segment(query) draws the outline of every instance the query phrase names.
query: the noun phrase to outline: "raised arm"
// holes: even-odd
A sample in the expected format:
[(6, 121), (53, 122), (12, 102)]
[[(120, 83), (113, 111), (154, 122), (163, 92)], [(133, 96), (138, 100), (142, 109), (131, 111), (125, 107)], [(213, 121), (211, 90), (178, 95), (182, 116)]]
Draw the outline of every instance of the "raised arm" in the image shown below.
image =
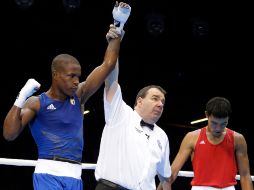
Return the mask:
[(4, 121), (3, 130), (3, 135), (6, 140), (10, 141), (16, 139), (18, 135), (22, 132), (24, 128), (34, 117), (39, 109), (39, 98), (34, 96), (29, 98), (28, 97), (30, 96), (40, 88), (40, 84), (36, 81), (33, 79), (29, 79), (19, 93), (19, 94), (14, 104), (8, 112)]
[[(121, 37), (122, 37), (123, 32), (119, 33), (117, 29), (114, 34), (118, 36), (113, 38), (109, 40), (108, 39), (108, 44), (104, 57), (103, 63), (92, 71), (84, 82), (80, 83), (77, 93), (80, 98), (81, 96), (81, 102), (82, 104), (86, 102), (89, 98), (91, 96), (98, 90), (107, 77), (115, 67), (119, 54)], [(113, 10), (114, 21), (117, 17), (121, 24), (120, 27), (116, 26), (116, 28), (123, 27), (124, 24), (127, 20), (130, 14), (131, 9), (129, 5), (125, 3), (121, 2), (120, 3), (116, 2), (116, 3)], [(110, 26), (110, 30), (112, 29)]]
[[(105, 81), (106, 98), (108, 102), (112, 102), (111, 101), (117, 89), (118, 84), (119, 66), (119, 59), (117, 59), (116, 65), (112, 72), (109, 74)], [(114, 25), (110, 25), (110, 29), (106, 36), (107, 40), (108, 41), (109, 41), (116, 37), (115, 35), (117, 31), (116, 32), (116, 27)]]

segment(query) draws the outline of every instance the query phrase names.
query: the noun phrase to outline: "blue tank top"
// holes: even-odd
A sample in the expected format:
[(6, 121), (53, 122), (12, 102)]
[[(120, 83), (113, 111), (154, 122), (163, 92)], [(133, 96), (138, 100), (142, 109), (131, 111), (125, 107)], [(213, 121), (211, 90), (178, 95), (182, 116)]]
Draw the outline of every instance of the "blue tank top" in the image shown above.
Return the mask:
[(75, 160), (80, 162), (82, 161), (83, 143), (83, 114), (80, 107), (80, 101), (76, 95), (72, 98), (68, 98), (64, 101), (60, 101), (51, 99), (43, 92), (40, 96), (40, 109), (38, 113), (36, 118), (30, 123), (30, 129), (33, 137), (37, 145), (38, 149), (38, 158), (53, 158), (53, 156), (58, 156), (63, 158)]

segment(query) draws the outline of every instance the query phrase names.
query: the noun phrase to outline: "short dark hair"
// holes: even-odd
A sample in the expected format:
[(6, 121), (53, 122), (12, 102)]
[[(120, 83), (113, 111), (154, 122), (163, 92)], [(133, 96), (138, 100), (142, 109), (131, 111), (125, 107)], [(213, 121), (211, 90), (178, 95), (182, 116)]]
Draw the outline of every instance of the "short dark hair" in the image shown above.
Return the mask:
[(206, 107), (206, 111), (208, 115), (208, 116), (213, 115), (214, 117), (221, 118), (229, 117), (230, 116), (232, 112), (231, 105), (229, 100), (223, 97), (213, 97), (207, 102)]
[(56, 56), (53, 60), (51, 66), (51, 72), (55, 72), (53, 71), (57, 70), (67, 64), (72, 63), (80, 65), (79, 61), (73, 56), (68, 54), (60, 54)]
[(143, 98), (147, 95), (147, 91), (151, 89), (151, 88), (155, 88), (159, 90), (160, 90), (165, 96), (167, 92), (160, 86), (156, 85), (149, 85), (145, 87), (140, 90), (137, 95), (136, 98), (134, 105), (134, 108), (137, 104), (137, 100), (139, 97)]

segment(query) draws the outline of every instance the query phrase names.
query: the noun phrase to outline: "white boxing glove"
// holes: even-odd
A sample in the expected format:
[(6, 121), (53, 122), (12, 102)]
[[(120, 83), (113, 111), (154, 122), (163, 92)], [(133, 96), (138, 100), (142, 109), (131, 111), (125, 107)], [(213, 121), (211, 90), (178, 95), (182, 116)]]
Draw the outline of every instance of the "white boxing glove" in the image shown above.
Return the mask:
[(117, 32), (120, 34), (122, 34), (122, 32), (124, 25), (128, 19), (130, 15), (131, 11), (131, 7), (130, 6), (126, 4), (126, 6), (121, 3), (119, 4), (117, 3), (114, 7), (112, 12), (114, 20), (114, 24), (116, 27)]
[(39, 90), (39, 89), (41, 85), (34, 79), (29, 79), (19, 93), (14, 104), (16, 106), (20, 108), (24, 108), (23, 107), (27, 98), (29, 97), (38, 90)]

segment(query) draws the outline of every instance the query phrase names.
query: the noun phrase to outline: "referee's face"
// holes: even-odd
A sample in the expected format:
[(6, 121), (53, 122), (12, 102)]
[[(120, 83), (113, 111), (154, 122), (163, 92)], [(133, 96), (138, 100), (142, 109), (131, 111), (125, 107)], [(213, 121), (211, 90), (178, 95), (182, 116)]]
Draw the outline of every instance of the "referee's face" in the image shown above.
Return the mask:
[(138, 106), (141, 117), (150, 123), (156, 123), (162, 115), (165, 102), (165, 97), (163, 93), (159, 90), (156, 88), (152, 88), (147, 91), (147, 94), (144, 98), (140, 98), (139, 102), (138, 100)]

